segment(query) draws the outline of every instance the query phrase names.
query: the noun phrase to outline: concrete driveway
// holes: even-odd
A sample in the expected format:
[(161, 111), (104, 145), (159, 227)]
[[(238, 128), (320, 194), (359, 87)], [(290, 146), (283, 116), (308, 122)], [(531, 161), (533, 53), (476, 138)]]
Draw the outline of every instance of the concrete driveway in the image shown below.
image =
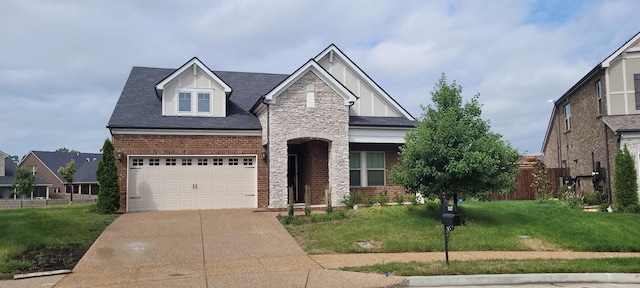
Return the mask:
[(61, 280), (55, 287), (385, 287), (402, 283), (404, 278), (323, 269), (319, 264), (307, 256), (277, 220), (274, 213), (243, 209), (233, 210), (213, 210), (129, 213), (121, 216), (108, 227), (92, 246), (71, 273)]

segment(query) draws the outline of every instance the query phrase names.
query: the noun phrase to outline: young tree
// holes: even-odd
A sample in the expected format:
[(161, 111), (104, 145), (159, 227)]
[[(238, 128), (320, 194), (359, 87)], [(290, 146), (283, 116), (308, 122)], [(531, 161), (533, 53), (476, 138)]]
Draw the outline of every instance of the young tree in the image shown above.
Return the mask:
[(502, 140), (501, 135), (490, 131), (489, 122), (481, 119), (481, 110), (477, 94), (469, 102), (462, 104), (462, 87), (454, 82), (448, 85), (444, 73), (431, 93), (433, 106), (422, 107), (423, 111), (422, 118), (417, 128), (406, 135), (406, 143), (401, 149), (400, 155), (401, 163), (391, 171), (391, 177), (394, 182), (404, 187), (406, 191), (422, 193), (426, 197), (446, 196), (457, 193), (484, 198), (495, 192), (500, 194), (512, 191), (517, 171), (517, 163), (520, 157), (518, 151)]
[(532, 174), (533, 180), (530, 186), (534, 190), (536, 201), (543, 202), (552, 199), (551, 187), (551, 183), (548, 178), (548, 175), (546, 165), (540, 159), (536, 159), (533, 170)]
[(57, 171), (63, 178), (71, 188), (70, 201), (73, 202), (73, 188), (72, 184), (73, 180), (73, 177), (76, 171), (75, 166), (75, 161), (76, 160), (72, 159), (67, 164), (65, 167), (59, 167), (58, 171)]
[(35, 177), (29, 169), (25, 168), (19, 168), (16, 170), (14, 187), (16, 195), (30, 195), (34, 191), (35, 185)]
[(106, 139), (101, 150), (103, 154), (98, 166), (96, 175), (100, 186), (97, 203), (96, 204), (97, 209), (102, 213), (115, 213), (120, 207), (120, 193), (118, 181), (118, 177), (115, 157), (113, 153), (114, 148), (111, 142), (107, 139)]
[(633, 207), (638, 205), (638, 191), (637, 176), (633, 158), (625, 145), (623, 149), (618, 152), (615, 158), (614, 185), (614, 190), (616, 197), (616, 210), (624, 212), (628, 209), (633, 209)]

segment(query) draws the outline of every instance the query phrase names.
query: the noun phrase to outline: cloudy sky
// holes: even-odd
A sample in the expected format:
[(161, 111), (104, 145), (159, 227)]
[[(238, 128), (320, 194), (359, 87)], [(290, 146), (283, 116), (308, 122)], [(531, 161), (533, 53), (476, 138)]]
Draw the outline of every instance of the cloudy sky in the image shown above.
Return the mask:
[(106, 125), (132, 66), (176, 68), (196, 55), (213, 70), (282, 73), (290, 73), (333, 42), (414, 116), (421, 117), (420, 105), (430, 104), (430, 92), (442, 73), (464, 87), (463, 94), (466, 99), (480, 92), (484, 119), (490, 120), (492, 128), (523, 153), (539, 154), (552, 106), (547, 100), (558, 98), (591, 69), (640, 30), (640, 1), (516, 0), (425, 1), (345, 0), (166, 1), (152, 0), (130, 1), (64, 1), (10, 0), (0, 2), (0, 148), (6, 154), (22, 156), (32, 150), (54, 150), (61, 147), (87, 152), (98, 152), (109, 133)]

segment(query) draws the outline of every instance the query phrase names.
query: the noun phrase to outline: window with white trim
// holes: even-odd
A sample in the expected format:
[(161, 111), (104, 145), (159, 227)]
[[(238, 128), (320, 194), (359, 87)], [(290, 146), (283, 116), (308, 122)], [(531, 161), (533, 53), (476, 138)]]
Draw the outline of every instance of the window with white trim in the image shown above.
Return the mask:
[(183, 89), (181, 88), (177, 90), (178, 100), (177, 104), (176, 111), (178, 115), (201, 116), (213, 116), (213, 89), (199, 89), (201, 88)]
[(566, 130), (564, 131), (570, 131), (571, 129), (571, 109), (570, 104), (568, 104), (564, 106), (564, 110), (565, 126)]
[(602, 89), (601, 82), (599, 79), (596, 83), (597, 104), (598, 111), (598, 115), (603, 115), (604, 111), (603, 108)]
[(179, 96), (178, 111), (181, 112), (191, 112), (191, 93), (187, 92), (182, 92), (178, 94), (180, 95)]
[(350, 152), (349, 158), (350, 182), (350, 186), (362, 187), (373, 186), (385, 186), (385, 156), (384, 152), (376, 152), (356, 151), (354, 152)]
[(206, 93), (198, 93), (198, 98), (197, 111), (200, 112), (206, 112), (206, 113), (210, 112), (211, 104), (210, 106), (211, 101), (210, 96), (212, 94)]

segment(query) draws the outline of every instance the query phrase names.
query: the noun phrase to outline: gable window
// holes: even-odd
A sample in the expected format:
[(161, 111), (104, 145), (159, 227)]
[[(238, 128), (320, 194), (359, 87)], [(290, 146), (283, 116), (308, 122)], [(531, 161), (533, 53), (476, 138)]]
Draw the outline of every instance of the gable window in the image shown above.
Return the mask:
[(181, 112), (190, 112), (191, 110), (191, 93), (186, 92), (182, 92), (180, 93), (179, 94), (179, 104), (178, 111)]
[(210, 112), (210, 94), (208, 93), (198, 93), (198, 112)]
[(189, 88), (180, 88), (176, 91), (178, 96), (177, 108), (177, 115), (198, 116), (211, 116), (213, 113), (213, 89)]
[(604, 112), (603, 107), (602, 90), (601, 81), (598, 80), (596, 83), (597, 104), (598, 111), (598, 115), (603, 115)]
[(570, 131), (571, 129), (571, 109), (570, 104), (568, 104), (564, 106), (564, 111), (565, 125), (566, 131)]
[(372, 186), (385, 186), (385, 156), (384, 152), (351, 152), (349, 158), (350, 180), (350, 186), (359, 186), (363, 187)]

